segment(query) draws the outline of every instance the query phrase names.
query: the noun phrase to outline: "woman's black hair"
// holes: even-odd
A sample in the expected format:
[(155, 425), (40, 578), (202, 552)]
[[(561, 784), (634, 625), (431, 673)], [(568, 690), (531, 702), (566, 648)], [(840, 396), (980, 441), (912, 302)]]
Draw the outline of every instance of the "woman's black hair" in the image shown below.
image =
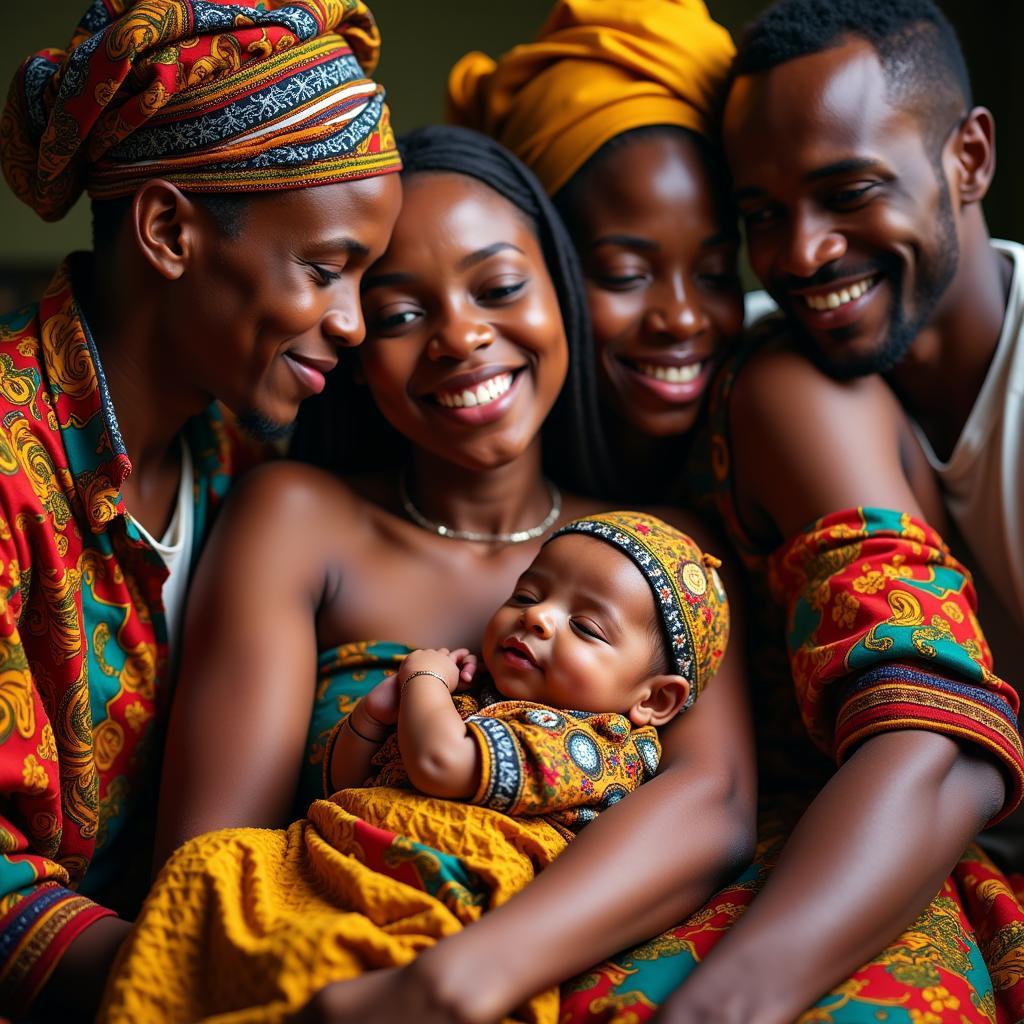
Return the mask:
[[(526, 216), (536, 232), (559, 303), (569, 348), (569, 367), (565, 384), (543, 428), (545, 469), (559, 484), (576, 490), (594, 492), (600, 460), (588, 431), (597, 420), (597, 399), (585, 293), (577, 256), (565, 227), (533, 173), (500, 144), (481, 134), (461, 127), (438, 125), (417, 130), (399, 139), (404, 178), (427, 172), (457, 173), (475, 178), (502, 196)], [(346, 352), (323, 393), (302, 404), (290, 450), (291, 456), (343, 474), (398, 467), (408, 459), (409, 442), (390, 426), (376, 407), (367, 387), (355, 383), (358, 352)]]

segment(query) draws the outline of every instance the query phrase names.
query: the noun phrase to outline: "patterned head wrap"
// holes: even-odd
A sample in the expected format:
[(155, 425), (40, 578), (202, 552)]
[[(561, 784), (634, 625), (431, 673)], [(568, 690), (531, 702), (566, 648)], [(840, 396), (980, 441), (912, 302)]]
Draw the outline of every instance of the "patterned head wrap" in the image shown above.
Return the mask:
[(648, 125), (677, 125), (705, 135), (711, 134), (735, 47), (726, 29), (712, 20), (702, 0), (559, 0), (534, 42), (515, 47), (497, 62), (480, 52), (469, 53), (453, 67), (449, 80), (449, 119), (492, 135), (518, 155), (538, 175), (550, 195), (554, 195), (605, 142), (626, 131)]
[(549, 541), (566, 534), (584, 534), (608, 543), (624, 552), (642, 572), (651, 588), (664, 631), (673, 671), (691, 682), (690, 692), (683, 710), (689, 708), (716, 672), (727, 648), (730, 621), (726, 593), (717, 572), (719, 560), (703, 552), (690, 537), (654, 516), (632, 511), (617, 511), (585, 517), (569, 522), (554, 533)]
[(194, 193), (286, 189), (373, 176), (401, 169), (382, 89), (367, 77), (376, 65), (380, 39), (376, 24), (361, 0), (93, 0), (66, 50), (47, 49), (25, 60), (16, 74), (0, 122), (0, 153), (4, 174), (14, 192), (48, 221), (61, 218), (85, 189), (96, 200), (132, 194), (145, 181), (158, 176)]

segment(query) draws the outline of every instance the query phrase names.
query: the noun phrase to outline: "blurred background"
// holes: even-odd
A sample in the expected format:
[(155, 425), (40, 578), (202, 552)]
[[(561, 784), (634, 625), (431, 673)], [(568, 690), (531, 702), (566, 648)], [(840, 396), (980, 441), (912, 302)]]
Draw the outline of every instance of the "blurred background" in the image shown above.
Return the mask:
[[(458, 57), (470, 49), (480, 49), (496, 56), (516, 43), (531, 38), (543, 21), (553, 0), (450, 0), (442, 4), (411, 0), (369, 0), (383, 34), (382, 60), (376, 76), (387, 88), (396, 128), (401, 131), (441, 119), (446, 72)], [(999, 172), (985, 205), (993, 235), (1024, 240), (1024, 130), (1024, 67), (1015, 52), (1024, 33), (1024, 2), (995, 3), (990, 0), (939, 0), (960, 34), (972, 75), (976, 101), (993, 109), (998, 127)], [(40, 295), (54, 266), (68, 251), (90, 246), (89, 205), (85, 197), (63, 221), (45, 225), (0, 183), (0, 313)], [(84, 0), (39, 0), (19, 7), (18, 17), (7, 19), (0, 40), (0, 86), (4, 91), (22, 58), (46, 46), (64, 46), (88, 2)], [(768, 3), (764, 0), (707, 0), (711, 14), (735, 34)]]

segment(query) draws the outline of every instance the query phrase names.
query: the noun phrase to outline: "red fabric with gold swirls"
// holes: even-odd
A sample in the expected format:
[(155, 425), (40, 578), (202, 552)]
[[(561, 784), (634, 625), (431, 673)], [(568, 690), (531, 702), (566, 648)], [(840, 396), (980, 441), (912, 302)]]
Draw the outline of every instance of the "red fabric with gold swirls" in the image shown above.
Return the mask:
[[(933, 901), (897, 939), (797, 1018), (797, 1024), (1017, 1024), (1024, 1019), (1024, 909), (1002, 873), (977, 845), (970, 845)], [(804, 805), (800, 802), (784, 802), (761, 818), (759, 844), (754, 864), (681, 925), (584, 973), (562, 987), (561, 1024), (640, 1024), (653, 1018), (658, 1006), (700, 964), (745, 911), (765, 883)]]
[[(114, 909), (104, 899), (121, 899), (116, 909), (129, 912), (148, 884), (149, 858), (144, 845), (155, 783), (158, 726), (167, 708), (167, 640), (160, 595), (167, 568), (126, 514), (119, 489), (130, 468), (91, 339), (72, 292), (68, 265), (59, 271), (40, 304), (0, 319), (0, 1013), (18, 1014), (29, 1004), (63, 951), (83, 928)], [(232, 431), (214, 407), (185, 430), (196, 474), (194, 536), (199, 543), (238, 463)]]
[(975, 615), (976, 600), (970, 576), (930, 526), (907, 515), (879, 509), (864, 508), (841, 511), (819, 520), (772, 555), (768, 580), (779, 604), (787, 609), (787, 642), (795, 687), (805, 725), (814, 742), (842, 762), (859, 742), (882, 732), (910, 728), (939, 732), (980, 747), (1000, 764), (1008, 783), (1006, 800), (997, 820), (1017, 807), (1024, 789), (1024, 757), (1017, 722), (1019, 699), (1014, 688), (993, 674), (991, 655)]

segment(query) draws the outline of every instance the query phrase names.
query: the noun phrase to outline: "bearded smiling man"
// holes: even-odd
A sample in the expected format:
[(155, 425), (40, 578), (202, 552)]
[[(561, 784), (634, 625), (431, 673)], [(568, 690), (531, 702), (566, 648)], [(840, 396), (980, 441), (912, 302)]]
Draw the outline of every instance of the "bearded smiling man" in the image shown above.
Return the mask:
[[(724, 142), (753, 268), (784, 314), (756, 331), (718, 381), (710, 404), (720, 510), (741, 552), (770, 569), (774, 600), (786, 610), (791, 669), (806, 728), (839, 765), (826, 786), (786, 824), (782, 853), (757, 898), (662, 1009), (658, 1021), (778, 1024), (795, 1019), (819, 999), (807, 1020), (862, 1021), (889, 1005), (944, 1021), (1021, 1019), (1024, 997), (1015, 960), (1024, 915), (1009, 879), (968, 842), (982, 827), (1013, 809), (1020, 797), (1019, 697), (1006, 682), (1024, 685), (1024, 342), (1024, 246), (990, 239), (981, 205), (995, 170), (995, 128), (990, 112), (974, 105), (961, 49), (946, 19), (930, 0), (779, 0), (760, 16), (740, 43), (724, 111)], [(950, 536), (975, 574), (995, 664), (974, 621), (974, 587), (933, 528)], [(999, 848), (1007, 867), (1020, 872), (1024, 859), (1011, 841)], [(848, 636), (869, 629), (867, 642), (850, 644)], [(927, 966), (913, 977), (899, 965)]]
[[(1024, 249), (1016, 243), (990, 241), (981, 205), (995, 170), (994, 123), (988, 110), (972, 105), (969, 77), (952, 30), (930, 2), (805, 2), (779, 4), (763, 17), (738, 59), (726, 114), (725, 135), (754, 270), (787, 315), (791, 338), (833, 379), (847, 379), (883, 373), (916, 427), (921, 447), (942, 482), (944, 502), (974, 559), (1019, 629), (1024, 627), (1024, 439), (1024, 347), (1018, 341), (1024, 322)], [(781, 41), (782, 24), (799, 29)]]
[(0, 1015), (52, 1013), (64, 1021), (93, 1013), (113, 957), (149, 880), (147, 845), (174, 652), (189, 573), (230, 482), (244, 463), (233, 426), (216, 399), (266, 435), (288, 428), (304, 398), (320, 390), (340, 348), (363, 340), (358, 286), (364, 269), (384, 250), (400, 205), (399, 161), (381, 88), (367, 77), (376, 62), (380, 35), (362, 0), (236, 0), (231, 6), (199, 0), (93, 0), (65, 50), (49, 49), (26, 59), (16, 76), (0, 124), (0, 157), (8, 185), (46, 220), (61, 218), (85, 189), (93, 201), (95, 252), (75, 254), (60, 268), (40, 303), (0, 319), (0, 652), (4, 721), (0, 739)]

